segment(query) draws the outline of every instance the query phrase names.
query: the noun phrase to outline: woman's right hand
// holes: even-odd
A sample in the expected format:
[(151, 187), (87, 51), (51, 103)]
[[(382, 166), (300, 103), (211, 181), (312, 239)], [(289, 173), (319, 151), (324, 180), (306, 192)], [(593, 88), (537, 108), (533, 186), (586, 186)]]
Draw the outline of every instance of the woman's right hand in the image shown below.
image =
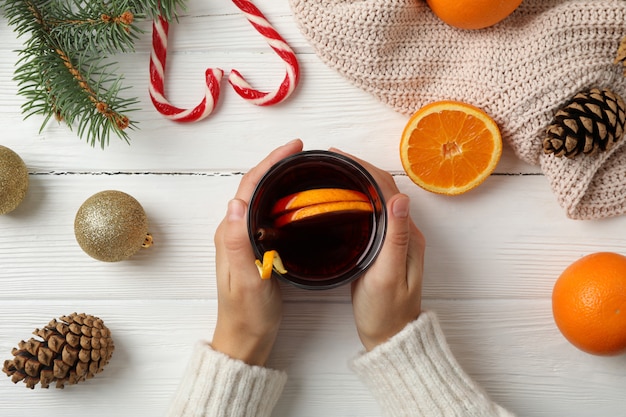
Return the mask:
[(387, 234), (380, 253), (374, 263), (366, 273), (352, 284), (352, 294), (353, 308), (357, 330), (360, 338), (367, 351), (386, 341), (399, 332), (409, 323), (417, 319), (421, 311), (421, 299), (425, 244), (425, 239), (410, 217), (410, 201), (408, 196), (400, 193), (393, 178), (389, 173), (351, 155), (347, 155), (360, 163), (370, 172), (380, 187), (387, 204), (388, 219)]

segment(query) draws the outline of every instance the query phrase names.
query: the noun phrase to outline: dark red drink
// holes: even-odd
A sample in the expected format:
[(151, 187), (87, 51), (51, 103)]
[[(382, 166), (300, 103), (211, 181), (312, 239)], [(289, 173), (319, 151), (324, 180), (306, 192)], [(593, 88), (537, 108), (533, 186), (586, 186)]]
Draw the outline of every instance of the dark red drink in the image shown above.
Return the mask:
[[(277, 250), (288, 273), (274, 275), (303, 288), (316, 289), (331, 288), (348, 282), (356, 278), (369, 267), (376, 257), (383, 242), (386, 228), (386, 215), (385, 206), (380, 190), (369, 173), (358, 163), (342, 155), (327, 151), (306, 151), (284, 159), (270, 169), (258, 184), (251, 201), (248, 219), (250, 238), (257, 258), (262, 259), (266, 251)], [(276, 217), (271, 214), (277, 202), (286, 196), (307, 190), (328, 189), (354, 190), (364, 194), (368, 202), (369, 211), (359, 210), (342, 210), (287, 223), (276, 228)]]

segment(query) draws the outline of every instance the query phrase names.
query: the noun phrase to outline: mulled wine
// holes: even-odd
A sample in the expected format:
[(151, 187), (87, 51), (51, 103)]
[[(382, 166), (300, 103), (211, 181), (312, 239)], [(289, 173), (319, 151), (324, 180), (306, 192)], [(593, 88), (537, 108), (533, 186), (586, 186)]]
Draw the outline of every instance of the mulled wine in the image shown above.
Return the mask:
[[(270, 169), (260, 181), (251, 199), (248, 218), (249, 235), (257, 258), (262, 259), (266, 251), (277, 250), (287, 272), (282, 274), (274, 271), (273, 275), (303, 288), (314, 289), (331, 288), (351, 281), (363, 273), (375, 259), (382, 245), (386, 229), (386, 213), (383, 197), (372, 176), (357, 162), (340, 154), (328, 151), (305, 151), (289, 157), (279, 162)], [(294, 206), (283, 206), (285, 198)]]

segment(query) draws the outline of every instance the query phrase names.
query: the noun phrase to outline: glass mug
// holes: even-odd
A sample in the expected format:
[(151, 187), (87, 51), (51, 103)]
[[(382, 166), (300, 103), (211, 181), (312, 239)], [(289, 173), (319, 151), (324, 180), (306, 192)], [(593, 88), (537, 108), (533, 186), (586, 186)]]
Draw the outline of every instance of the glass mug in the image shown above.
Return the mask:
[[(247, 220), (249, 236), (256, 258), (262, 261), (265, 251), (276, 250), (287, 272), (280, 274), (275, 268), (271, 275), (304, 289), (328, 289), (351, 282), (362, 274), (374, 262), (383, 244), (387, 226), (387, 215), (382, 192), (369, 172), (354, 160), (332, 151), (313, 150), (301, 152), (283, 159), (270, 168), (257, 185), (250, 201)], [(278, 200), (295, 193), (319, 188), (338, 188), (358, 191), (366, 196), (372, 206), (370, 211), (347, 210), (330, 213), (276, 226), (276, 219), (271, 212)]]

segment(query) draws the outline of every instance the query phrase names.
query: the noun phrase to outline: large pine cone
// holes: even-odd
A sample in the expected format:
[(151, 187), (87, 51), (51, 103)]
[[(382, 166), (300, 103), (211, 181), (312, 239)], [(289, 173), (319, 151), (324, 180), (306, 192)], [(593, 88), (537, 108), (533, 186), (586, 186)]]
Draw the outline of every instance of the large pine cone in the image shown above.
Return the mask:
[(14, 358), (4, 362), (3, 371), (16, 383), (23, 380), (27, 387), (32, 389), (40, 382), (42, 388), (48, 388), (49, 384), (56, 381), (56, 388), (64, 388), (64, 384), (75, 384), (90, 378), (102, 371), (104, 366), (109, 362), (115, 347), (110, 332), (101, 319), (90, 315), (73, 313), (68, 316), (63, 316), (59, 320), (53, 319), (44, 329), (37, 329), (32, 333), (44, 340), (32, 338), (27, 341), (22, 341), (12, 351)]
[(546, 154), (553, 153), (558, 157), (564, 156), (568, 158), (573, 158), (580, 154), (590, 154), (608, 150), (624, 136), (626, 120), (626, 105), (620, 96), (606, 89), (595, 88), (588, 91), (576, 94), (562, 109), (557, 112), (552, 123), (547, 130), (547, 135), (543, 143), (543, 147)]

